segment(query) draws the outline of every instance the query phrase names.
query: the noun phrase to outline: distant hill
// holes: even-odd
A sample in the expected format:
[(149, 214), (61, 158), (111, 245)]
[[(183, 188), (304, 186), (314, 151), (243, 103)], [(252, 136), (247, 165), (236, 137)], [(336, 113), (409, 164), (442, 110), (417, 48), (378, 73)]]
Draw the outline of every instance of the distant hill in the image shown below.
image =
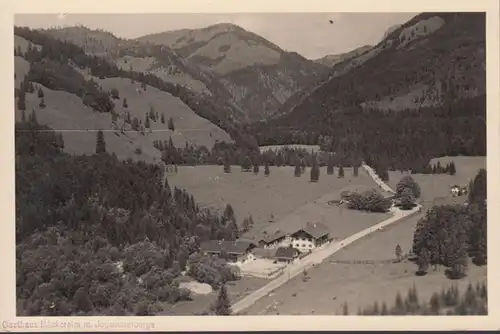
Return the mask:
[(369, 45), (365, 45), (345, 53), (333, 55), (328, 55), (314, 61), (321, 64), (325, 66), (332, 67), (338, 63), (358, 56), (362, 54), (373, 47)]
[(183, 30), (159, 33), (141, 37), (137, 41), (148, 42), (169, 47), (182, 57), (190, 64), (198, 68), (205, 73), (217, 79), (231, 95), (231, 100), (246, 113), (248, 120), (252, 121), (264, 119), (275, 113), (291, 95), (307, 86), (307, 84), (315, 81), (328, 69), (293, 52), (287, 52), (262, 37), (247, 31), (236, 25), (223, 23), (201, 29)]
[[(25, 94), (25, 116), (35, 111), (39, 123), (50, 126), (57, 131), (61, 130), (65, 144), (65, 151), (77, 154), (90, 154), (95, 153), (96, 131), (103, 129), (108, 151), (114, 153), (121, 159), (133, 158), (152, 162), (161, 158), (161, 152), (153, 146), (155, 141), (167, 142), (171, 139), (176, 147), (183, 147), (187, 144), (205, 146), (209, 149), (217, 142), (233, 142), (231, 135), (210, 121), (200, 116), (180, 98), (157, 88), (132, 79), (110, 74), (108, 76), (92, 74), (88, 67), (82, 67), (77, 64), (80, 55), (76, 52), (67, 59), (56, 59), (47, 54), (38, 59), (37, 53), (29, 50), (42, 50), (53, 46), (55, 41), (27, 30), (20, 29), (18, 33), (27, 37), (32, 37), (32, 42), (18, 35), (15, 36), (15, 75), (16, 85), (18, 89), (22, 81), (29, 77), (33, 84), (33, 91)], [(107, 99), (114, 105), (112, 112), (99, 112), (86, 100), (87, 96), (82, 90), (86, 89), (90, 82), (95, 83), (98, 91), (105, 92), (107, 97), (115, 89), (119, 96)], [(158, 118), (149, 121), (151, 132), (145, 129), (144, 135), (139, 131), (132, 131), (131, 126), (126, 120), (136, 118), (144, 126), (147, 112), (151, 112), (158, 113)], [(174, 131), (169, 130), (167, 121), (171, 118), (175, 126)], [(20, 120), (23, 113), (17, 107), (15, 119)], [(40, 106), (42, 98), (37, 95), (40, 88), (43, 93), (44, 108)], [(160, 122), (162, 114), (165, 122)], [(34, 41), (43, 42), (37, 45)]]
[(415, 163), (427, 163), (431, 157), (452, 153), (476, 155), (485, 153), (485, 104), (486, 84), (485, 61), (485, 15), (481, 13), (425, 13), (416, 16), (387, 35), (383, 41), (359, 56), (335, 65), (330, 73), (315, 84), (294, 95), (272, 120), (255, 124), (253, 131), (257, 134), (259, 145), (273, 145), (282, 143), (319, 145), (338, 154), (353, 155), (363, 158), (372, 155), (383, 157), (395, 164), (406, 163), (406, 167)]

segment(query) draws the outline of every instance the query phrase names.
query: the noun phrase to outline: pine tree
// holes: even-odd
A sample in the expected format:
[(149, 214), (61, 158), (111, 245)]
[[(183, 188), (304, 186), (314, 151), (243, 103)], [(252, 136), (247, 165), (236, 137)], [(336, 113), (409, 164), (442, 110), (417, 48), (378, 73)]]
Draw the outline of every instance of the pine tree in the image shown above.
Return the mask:
[(45, 102), (43, 97), (42, 97), (39, 103), (39, 107), (42, 109), (44, 109), (46, 106)]
[(38, 124), (37, 119), (36, 112), (34, 108), (32, 108), (32, 111), (30, 115), (29, 120), (31, 123)]
[(296, 177), (300, 177), (302, 173), (301, 172), (300, 164), (299, 163), (297, 159), (294, 170), (294, 176)]
[(338, 170), (338, 178), (344, 178), (344, 170), (342, 166), (340, 166)]
[(269, 164), (266, 160), (265, 164), (264, 173), (267, 177), (268, 176), (270, 175), (270, 171)]
[(150, 128), (150, 119), (148, 114), (146, 114), (145, 121), (145, 128)]
[(344, 316), (349, 315), (349, 311), (347, 302), (344, 302), (343, 305), (343, 310), (342, 312)]
[(327, 174), (330, 175), (334, 174), (333, 158), (334, 157), (330, 154), (328, 158), (327, 167)]
[(44, 97), (44, 93), (41, 87), (39, 87), (38, 90), (38, 98), (42, 98)]
[(253, 168), (253, 172), (256, 176), (259, 172), (259, 166), (258, 164), (254, 164)]
[(227, 173), (231, 173), (231, 166), (228, 159), (226, 159), (224, 163), (224, 172)]
[(250, 171), (251, 167), (251, 161), (249, 157), (247, 156), (246, 156), (241, 166), (242, 171), (246, 171), (244, 172)]
[(161, 116), (161, 123), (164, 124), (165, 124), (165, 117), (162, 111)]
[(397, 260), (399, 261), (401, 259), (402, 251), (401, 246), (398, 244), (397, 243), (395, 250), (395, 255)]
[(456, 169), (455, 164), (452, 160), (449, 165), (449, 168), (448, 173), (451, 175), (455, 175), (456, 173)]
[(19, 94), (17, 104), (17, 108), (20, 110), (25, 110), (26, 108), (25, 91), (26, 90), (21, 89), (19, 92)]
[(104, 139), (103, 131), (101, 130), (100, 129), (97, 133), (96, 144), (96, 153), (98, 154), (105, 153), (106, 151), (106, 147)]
[(426, 273), (429, 267), (429, 261), (430, 261), (429, 257), (429, 253), (426, 247), (423, 247), (420, 251), (417, 258), (418, 272), (421, 276), (422, 275)]
[(319, 179), (319, 167), (316, 158), (316, 156), (313, 156), (313, 160), (310, 174), (310, 178), (311, 182), (317, 182)]
[(231, 314), (230, 303), (229, 299), (225, 285), (222, 285), (219, 291), (214, 309), (214, 311), (216, 315), (222, 315), (227, 316)]
[(401, 196), (404, 190), (408, 188), (409, 189), (410, 189), (415, 199), (419, 198), (421, 194), (420, 186), (418, 184), (410, 175), (406, 175), (397, 183), (396, 188), (396, 192), (398, 196)]
[(356, 177), (359, 175), (359, 167), (357, 164), (353, 166), (353, 176)]
[(126, 98), (123, 98), (123, 103), (122, 104), (124, 108), (128, 108), (128, 103)]
[(408, 210), (412, 209), (415, 205), (415, 198), (410, 188), (404, 188), (403, 192), (400, 195), (400, 208), (403, 210)]
[(170, 117), (168, 121), (168, 129), (172, 131), (176, 131), (175, 130), (174, 122), (172, 117)]

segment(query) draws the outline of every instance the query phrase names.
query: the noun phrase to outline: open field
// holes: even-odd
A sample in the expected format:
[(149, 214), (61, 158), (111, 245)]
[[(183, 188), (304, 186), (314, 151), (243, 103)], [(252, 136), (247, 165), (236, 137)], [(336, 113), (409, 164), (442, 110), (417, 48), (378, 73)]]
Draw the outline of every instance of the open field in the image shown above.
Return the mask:
[[(332, 236), (336, 238), (343, 238), (383, 220), (391, 215), (389, 214), (364, 213), (333, 205), (327, 205), (328, 199), (339, 199), (341, 191), (346, 189), (357, 190), (377, 187), (375, 183), (368, 174), (361, 170), (358, 177), (353, 177), (351, 168), (345, 168), (345, 178), (341, 179), (334, 175), (326, 175), (326, 167), (321, 168), (319, 182), (313, 183), (309, 182), (309, 169), (299, 178), (293, 176), (294, 167), (271, 167), (269, 177), (264, 176), (262, 171), (257, 175), (241, 171), (239, 166), (232, 166), (232, 172), (228, 174), (224, 173), (222, 166), (203, 166), (189, 167), (178, 167), (178, 173), (168, 177), (170, 185), (185, 189), (194, 195), (197, 201), (206, 206), (223, 211), (227, 203), (232, 205), (239, 224), (246, 217), (252, 215), (255, 224), (253, 229), (244, 237), (251, 238), (258, 236), (265, 229), (268, 235), (275, 233), (277, 229), (283, 230), (298, 227), (307, 222), (321, 221), (330, 227)], [(269, 222), (270, 214), (274, 215), (274, 223)]]
[[(486, 280), (487, 267), (478, 267), (470, 263), (468, 277), (458, 281), (451, 281), (444, 276), (443, 270), (436, 272), (430, 271), (425, 277), (415, 277), (416, 265), (410, 262), (364, 264), (348, 262), (361, 261), (381, 261), (394, 259), (396, 243), (400, 245), (405, 253), (411, 247), (414, 229), (418, 221), (425, 214), (423, 213), (396, 223), (382, 230), (369, 235), (339, 251), (321, 264), (307, 271), (310, 279), (303, 283), (301, 274), (285, 284), (244, 311), (245, 314), (257, 315), (262, 314), (335, 314), (342, 311), (342, 303), (347, 302), (352, 315), (359, 308), (367, 307), (376, 301), (380, 302), (385, 301), (388, 305), (392, 304), (398, 291), (404, 295), (414, 283), (422, 300), (427, 300), (433, 293), (456, 282), (464, 290), (468, 283)], [(469, 178), (474, 177), (478, 169), (485, 166), (485, 158), (477, 157), (452, 157), (457, 167), (457, 174), (453, 176), (447, 175), (411, 175), (421, 186), (423, 199), (426, 209), (430, 208), (432, 202), (440, 204), (464, 201), (464, 197), (452, 199), (448, 187), (454, 184), (466, 184)], [(394, 188), (402, 175), (399, 173), (391, 172), (389, 185)], [(451, 158), (441, 158), (441, 163), (449, 161)]]
[[(443, 288), (456, 282), (462, 290), (471, 282), (486, 280), (486, 267), (480, 267), (470, 264), (468, 276), (460, 281), (452, 281), (446, 278), (442, 269), (438, 272), (429, 271), (426, 276), (420, 277), (415, 276), (416, 265), (410, 262), (365, 264), (345, 263), (350, 261), (377, 260), (386, 260), (394, 258), (394, 251), (396, 243), (400, 244), (404, 251), (408, 250), (411, 244), (413, 230), (421, 214), (396, 223), (383, 231), (374, 233), (346, 247), (326, 260), (322, 264), (308, 270), (308, 274), (310, 278), (307, 282), (303, 282), (302, 275), (299, 275), (269, 295), (259, 300), (253, 305), (244, 311), (244, 314), (255, 315), (273, 314), (292, 315), (299, 314), (308, 315), (315, 314), (322, 315), (335, 314), (342, 311), (342, 303), (347, 302), (351, 314), (355, 314), (358, 308), (366, 307), (372, 305), (374, 301), (380, 302), (384, 301), (391, 306), (398, 291), (404, 295), (414, 283), (417, 288), (420, 300), (428, 300), (434, 291), (438, 292)], [(334, 263), (340, 260), (344, 263)]]
[[(421, 200), (425, 203), (431, 201), (442, 201), (446, 196), (451, 202), (452, 204), (453, 200), (450, 195), (450, 187), (454, 185), (467, 186), (470, 179), (474, 178), (480, 168), (486, 168), (486, 157), (465, 157), (459, 156), (457, 157), (443, 157), (438, 159), (434, 159), (430, 162), (433, 164), (439, 160), (443, 166), (451, 161), (454, 161), (456, 166), (457, 172), (455, 175), (441, 174), (415, 174), (411, 175), (420, 186), (421, 190)], [(388, 185), (395, 189), (397, 183), (404, 174), (400, 172), (389, 172), (389, 180)], [(454, 198), (458, 201), (462, 201), (462, 198)]]

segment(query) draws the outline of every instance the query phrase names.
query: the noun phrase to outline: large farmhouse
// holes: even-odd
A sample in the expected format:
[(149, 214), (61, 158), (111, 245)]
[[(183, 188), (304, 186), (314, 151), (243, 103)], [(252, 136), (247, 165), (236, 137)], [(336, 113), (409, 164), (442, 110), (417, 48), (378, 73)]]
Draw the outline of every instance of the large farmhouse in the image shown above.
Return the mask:
[(214, 240), (210, 240), (201, 243), (200, 248), (201, 252), (208, 255), (218, 255), (224, 254), (228, 261), (236, 262), (239, 261), (243, 261), (247, 259), (252, 249), (256, 247), (254, 243), (247, 241), (232, 241)]
[(326, 243), (330, 240), (329, 230), (328, 227), (321, 223), (317, 222), (318, 223), (308, 223), (302, 228), (291, 234), (292, 242), (292, 246), (302, 252), (306, 252), (311, 251), (316, 248)]

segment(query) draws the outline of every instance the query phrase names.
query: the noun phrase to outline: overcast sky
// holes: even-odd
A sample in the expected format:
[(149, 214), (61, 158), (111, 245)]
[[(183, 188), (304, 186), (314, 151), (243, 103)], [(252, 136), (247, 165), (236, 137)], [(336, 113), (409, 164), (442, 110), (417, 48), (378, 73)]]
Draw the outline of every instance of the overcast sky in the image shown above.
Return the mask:
[[(168, 31), (189, 28), (200, 28), (223, 22), (233, 23), (262, 36), (286, 50), (297, 52), (307, 58), (316, 59), (328, 54), (336, 54), (346, 52), (363, 45), (372, 45), (379, 42), (387, 29), (394, 25), (404, 23), (417, 13), (272, 13), (210, 14), (171, 14), (68, 14), (63, 17), (58, 14), (19, 14), (15, 16), (15, 24), (19, 26), (28, 26), (34, 28), (47, 28), (57, 26), (72, 26), (79, 24), (95, 29), (99, 28), (111, 32), (117, 36), (127, 38), (133, 38), (156, 32)], [(328, 21), (333, 20), (333, 25)]]

